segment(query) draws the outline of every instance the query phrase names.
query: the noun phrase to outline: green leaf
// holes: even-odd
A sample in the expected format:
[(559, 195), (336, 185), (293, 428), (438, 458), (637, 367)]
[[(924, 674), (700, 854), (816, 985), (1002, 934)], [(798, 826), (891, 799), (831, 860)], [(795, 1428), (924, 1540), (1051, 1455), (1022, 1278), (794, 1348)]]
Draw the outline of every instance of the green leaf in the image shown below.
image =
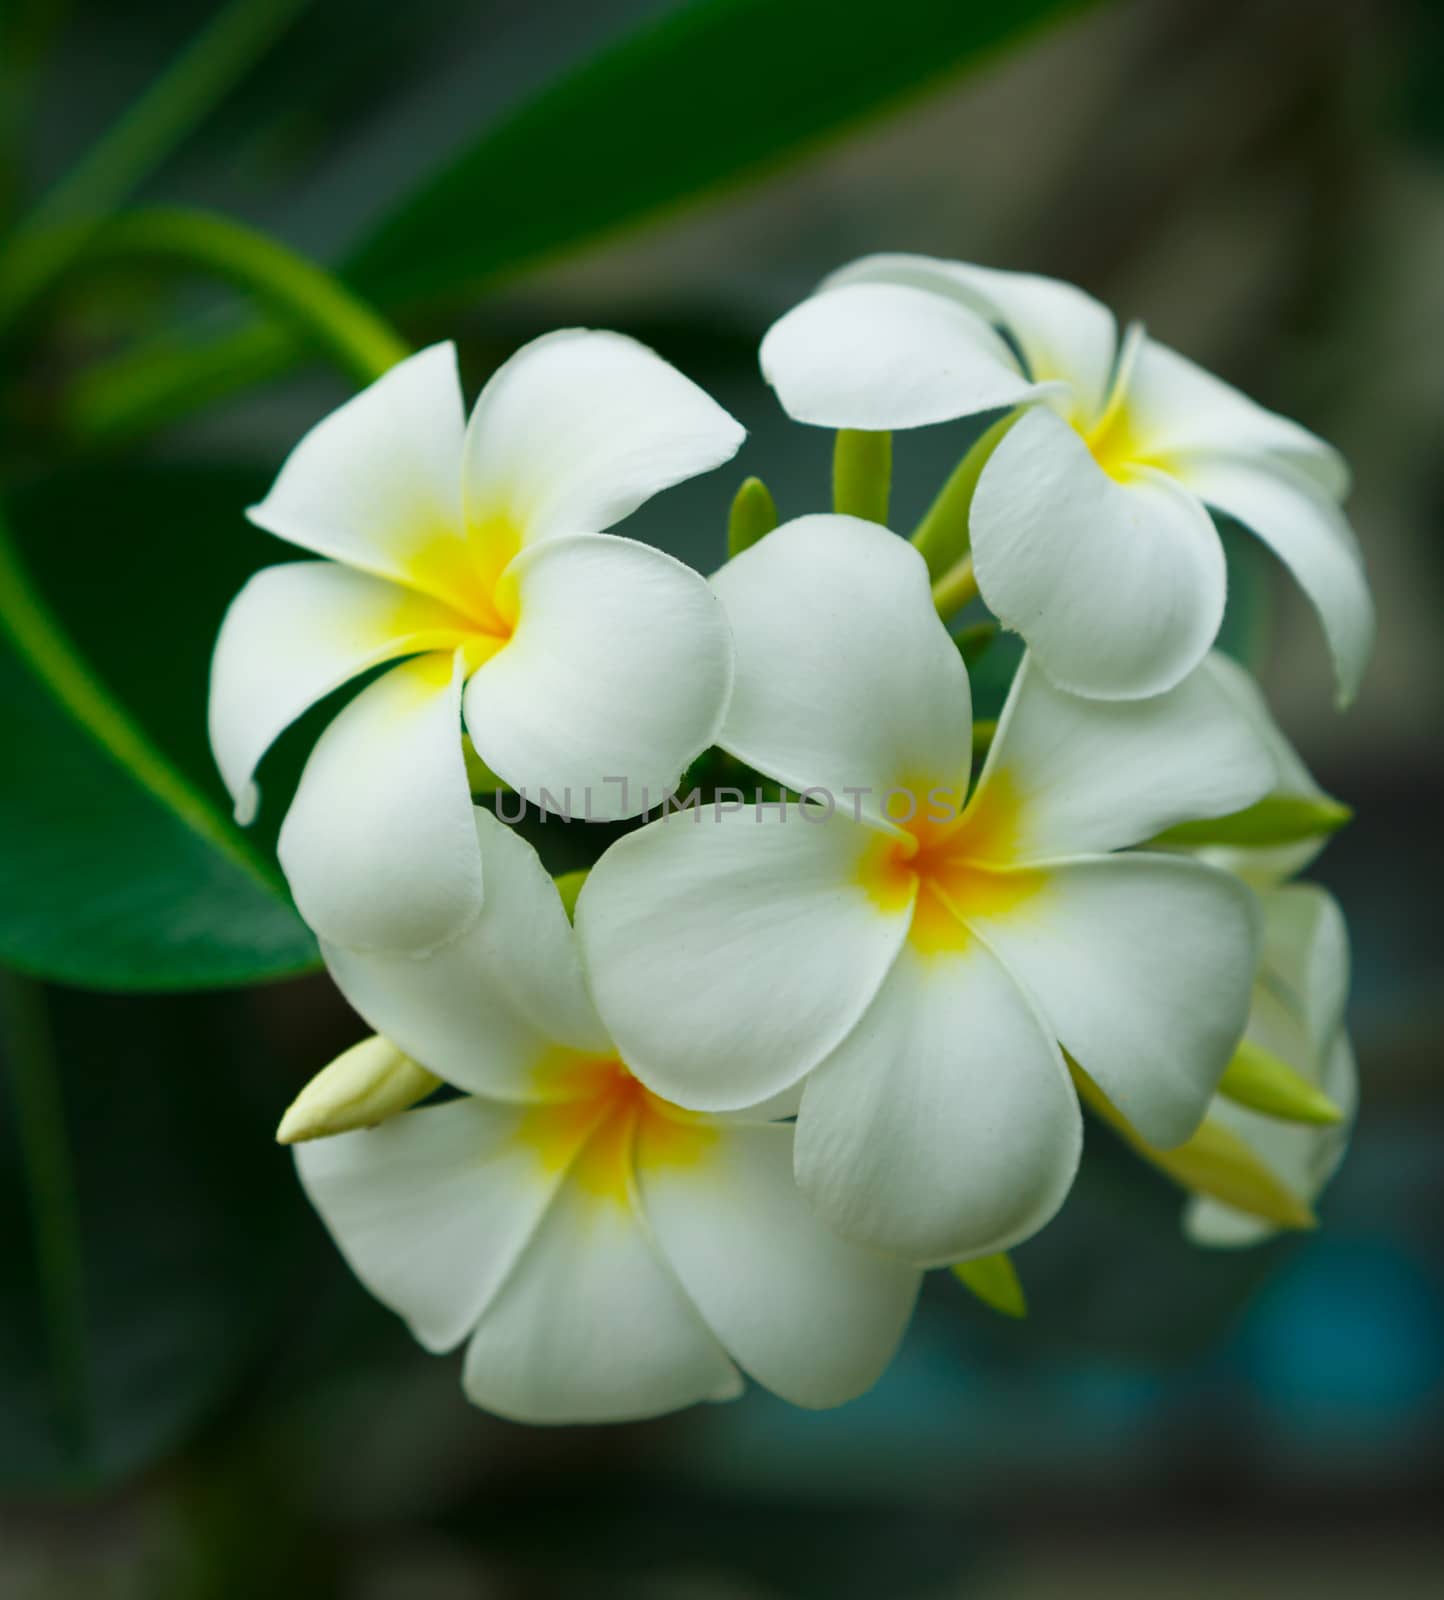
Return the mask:
[(1224, 846), (1240, 848), (1272, 848), (1328, 837), (1348, 823), (1353, 815), (1350, 807), (1327, 796), (1278, 793), (1269, 795), (1247, 808), (1223, 817), (1178, 824), (1149, 842), (1154, 845), (1196, 848)]
[(978, 1299), (998, 1313), (1011, 1318), (1021, 1319), (1027, 1316), (1026, 1296), (1015, 1266), (1006, 1251), (956, 1264), (949, 1270)]
[[(314, 939), (297, 916), (269, 859), (235, 829), (206, 748), (204, 712), (210, 646), (223, 609), (263, 547), (240, 519), (254, 485), (247, 475), (171, 468), (71, 474), (20, 499), (12, 521), (33, 534), (13, 561), (0, 565), (0, 700), (0, 736), (10, 754), (0, 780), (0, 961), (22, 972), (97, 988), (179, 989), (237, 984), (314, 969), (318, 960)], [(64, 610), (70, 629), (59, 632), (50, 605)]]
[(0, 1490), (28, 1495), (95, 1492), (162, 1457), (216, 1414), (272, 1342), (320, 1232), (308, 1223), (288, 1157), (271, 1142), (271, 1125), (288, 1089), (247, 1002), (240, 996), (137, 998), (42, 990), (8, 980), (0, 1022), (0, 1204), (9, 1223), (0, 1242)]
[(348, 264), (357, 285), (383, 300), (419, 298), (479, 280), (658, 211), (671, 204), (776, 167), (797, 151), (975, 63), (1061, 7), (1053, 0), (996, 0), (984, 6), (955, 0), (893, 0), (884, 13), (823, 0), (698, 0), (632, 32), (494, 125), (373, 231)]

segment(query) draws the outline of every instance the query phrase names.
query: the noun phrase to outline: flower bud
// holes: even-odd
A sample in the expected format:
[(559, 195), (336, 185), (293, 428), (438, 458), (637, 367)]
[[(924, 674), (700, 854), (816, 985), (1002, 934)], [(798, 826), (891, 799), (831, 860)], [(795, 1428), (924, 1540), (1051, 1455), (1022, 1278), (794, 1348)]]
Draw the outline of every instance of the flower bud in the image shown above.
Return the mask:
[(1219, 1085), (1219, 1092), (1236, 1103), (1281, 1120), (1327, 1126), (1344, 1121), (1343, 1112), (1323, 1091), (1280, 1058), (1245, 1038), (1240, 1044)]
[(351, 1047), (311, 1080), (287, 1110), (275, 1135), (279, 1143), (290, 1144), (375, 1125), (417, 1103), (435, 1090), (443, 1081), (402, 1054), (386, 1039), (375, 1035)]

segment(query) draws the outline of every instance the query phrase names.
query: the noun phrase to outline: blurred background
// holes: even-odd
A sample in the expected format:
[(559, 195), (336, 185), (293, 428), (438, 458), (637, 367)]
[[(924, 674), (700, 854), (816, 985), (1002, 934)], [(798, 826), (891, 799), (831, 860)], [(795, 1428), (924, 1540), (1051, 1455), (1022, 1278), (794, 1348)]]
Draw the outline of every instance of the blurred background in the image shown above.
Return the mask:
[[(1280, 718), (1325, 786), (1358, 812), (1315, 867), (1350, 918), (1363, 1115), (1317, 1232), (1242, 1254), (1201, 1254), (1178, 1234), (1179, 1195), (1093, 1127), (1080, 1185), (1059, 1221), (1016, 1253), (1032, 1314), (1007, 1323), (935, 1274), (898, 1362), (870, 1396), (829, 1415), (795, 1412), (763, 1393), (641, 1426), (543, 1431), (497, 1423), (461, 1402), (457, 1361), (427, 1358), (348, 1276), (301, 1197), (273, 1125), (306, 1078), (364, 1030), (320, 975), (257, 983), (312, 960), (303, 933), (154, 808), (6, 649), (0, 664), (0, 1051), (0, 1594), (7, 1600), (190, 1600), (267, 1595), (374, 1600), (1052, 1597), (1421, 1596), (1444, 1592), (1438, 1485), (1444, 1478), (1444, 1081), (1438, 1057), (1444, 967), (1440, 608), (1444, 598), (1444, 15), (1427, 0), (1113, 0), (1087, 5), (690, 0), (256, 0), (207, 16), (160, 0), (10, 0), (0, 17), (0, 209), (12, 268), (34, 228), (136, 204), (202, 206), (248, 223), (341, 272), (417, 342), (456, 336), (469, 386), (536, 332), (577, 322), (634, 332), (706, 386), (752, 430), (735, 470), (660, 496), (631, 527), (706, 569), (722, 560), (727, 500), (742, 472), (764, 476), (786, 517), (825, 504), (830, 437), (785, 424), (754, 366), (761, 332), (829, 269), (869, 250), (913, 250), (1064, 276), (1345, 451), (1382, 624), (1376, 660), (1355, 709), (1335, 715), (1316, 621), (1260, 551), (1236, 539), (1230, 639), (1258, 665)], [(199, 793), (223, 801), (204, 746), (205, 663), (223, 605), (248, 571), (285, 553), (241, 520), (299, 434), (353, 386), (214, 282), (124, 260), (77, 276), (0, 327), (0, 499), (34, 585), (138, 728)], [(895, 520), (910, 526), (968, 437), (943, 427), (897, 440)], [(306, 730), (267, 766), (272, 829)], [(139, 99), (187, 47), (203, 51), (160, 105)], [(121, 156), (83, 161), (122, 118)]]

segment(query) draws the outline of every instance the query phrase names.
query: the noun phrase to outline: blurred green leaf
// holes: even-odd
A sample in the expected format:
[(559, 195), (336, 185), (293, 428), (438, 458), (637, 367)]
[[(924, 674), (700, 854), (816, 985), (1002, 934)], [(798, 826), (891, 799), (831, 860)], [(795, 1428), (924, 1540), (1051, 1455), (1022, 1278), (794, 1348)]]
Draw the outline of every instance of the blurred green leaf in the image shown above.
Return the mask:
[(835, 0), (699, 0), (629, 34), (490, 128), (374, 230), (349, 262), (349, 272), (363, 290), (387, 301), (419, 298), (479, 280), (780, 164), (799, 150), (975, 63), (1062, 7), (1057, 0), (996, 0), (984, 6), (955, 0), (894, 0), (885, 8), (837, 5)]
[[(57, 1107), (76, 1189), (64, 1194), (36, 1184), (37, 1168), (26, 1160), (16, 1097), (0, 1091), (0, 1203), (11, 1223), (0, 1243), (0, 1486), (12, 1494), (92, 1493), (158, 1459), (215, 1414), (260, 1356), (276, 1343), (278, 1321), (315, 1238), (285, 1156), (269, 1139), (276, 1107), (285, 1094), (242, 997), (140, 999), (70, 993), (50, 1008), (54, 1059), (61, 1067)], [(41, 1229), (57, 1207), (72, 1221), (66, 1324), (57, 1328), (26, 1216)], [(34, 1040), (17, 1039), (11, 1009), (0, 1042), (6, 1068)]]
[[(314, 940), (270, 875), (251, 866), (248, 846), (225, 847), (227, 802), (206, 750), (204, 713), (210, 646), (225, 603), (263, 553), (266, 542), (247, 530), (239, 514), (256, 486), (247, 474), (171, 467), (70, 473), (17, 499), (11, 518), (43, 599), (61, 611), (86, 663), (154, 757), (160, 784), (142, 782), (62, 704), (9, 643), (0, 643), (0, 735), (9, 754), (0, 788), (0, 961), (20, 971), (98, 988), (194, 988), (236, 984), (314, 969), (318, 960)], [(98, 528), (106, 537), (72, 541), (70, 533)], [(176, 808), (177, 793), (197, 809)]]

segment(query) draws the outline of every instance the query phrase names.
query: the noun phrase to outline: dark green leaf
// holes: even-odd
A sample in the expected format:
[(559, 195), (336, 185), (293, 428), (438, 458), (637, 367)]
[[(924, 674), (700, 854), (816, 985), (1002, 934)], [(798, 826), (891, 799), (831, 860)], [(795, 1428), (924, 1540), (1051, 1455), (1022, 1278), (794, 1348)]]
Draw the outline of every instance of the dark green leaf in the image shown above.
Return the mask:
[[(312, 969), (318, 960), (313, 939), (280, 889), (239, 854), (224, 851), (116, 760), (55, 697), (8, 643), (0, 643), (0, 736), (8, 753), (0, 789), (0, 961), (22, 971), (97, 988), (195, 988), (241, 983)], [(210, 645), (225, 603), (265, 547), (239, 517), (255, 483), (237, 472), (217, 474), (174, 468), (71, 474), (22, 498), (13, 516), (43, 599), (62, 613), (86, 660), (165, 764), (223, 824), (227, 803), (205, 747), (204, 710)]]
[(361, 288), (385, 301), (422, 297), (495, 274), (779, 164), (813, 141), (957, 73), (1061, 8), (1056, 0), (997, 0), (984, 6), (949, 0), (895, 0), (885, 8), (840, 6), (833, 0), (698, 0), (641, 29), (594, 57), (490, 129), (372, 232), (348, 265)]
[[(53, 1039), (17, 1038), (13, 1006), (0, 1035), (0, 1199), (8, 1224), (0, 1247), (0, 1487), (29, 1495), (93, 1491), (160, 1457), (212, 1415), (277, 1336), (276, 1325), (318, 1231), (306, 1221), (288, 1158), (270, 1140), (276, 1112), (290, 1090), (243, 997), (127, 998), (50, 991)], [(53, 1125), (63, 1143), (65, 1191), (57, 1187), (55, 1165), (36, 1166), (15, 1071), (17, 1052), (38, 1050), (51, 1053)], [(26, 1007), (18, 1019), (23, 1029), (45, 1028), (45, 1012)], [(57, 1255), (46, 1236), (70, 1242), (59, 1258), (60, 1296), (53, 1291)]]

